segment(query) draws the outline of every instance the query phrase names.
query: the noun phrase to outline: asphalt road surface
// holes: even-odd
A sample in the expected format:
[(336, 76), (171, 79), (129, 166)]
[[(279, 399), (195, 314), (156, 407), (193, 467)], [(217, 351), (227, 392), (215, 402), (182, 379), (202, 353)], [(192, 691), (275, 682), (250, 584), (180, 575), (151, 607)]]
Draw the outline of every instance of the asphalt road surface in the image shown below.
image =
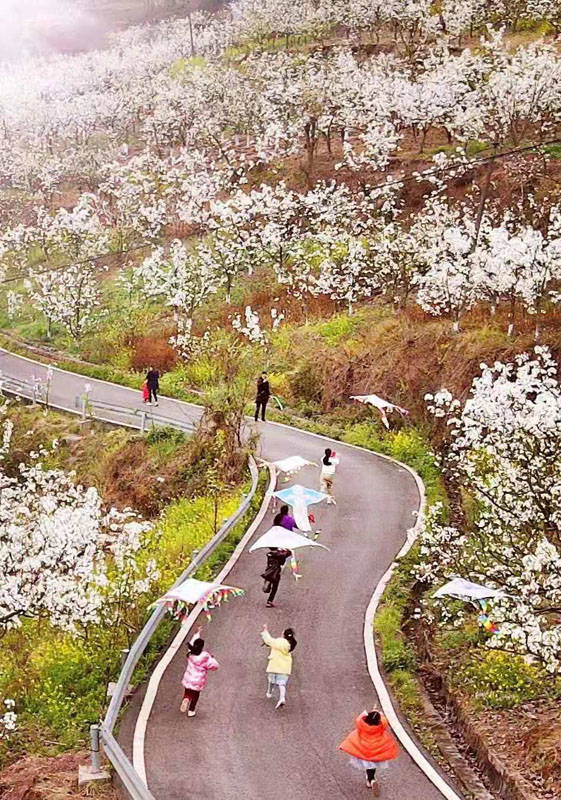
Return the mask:
[[(260, 575), (265, 565), (265, 552), (244, 553), (228, 577), (228, 583), (245, 588), (247, 595), (218, 610), (211, 623), (203, 622), (206, 646), (220, 662), (220, 670), (210, 674), (194, 719), (179, 713), (185, 656), (183, 647), (164, 673), (148, 724), (145, 753), (148, 786), (158, 800), (241, 800), (301, 800), (369, 797), (362, 773), (350, 767), (347, 757), (336, 749), (358, 713), (378, 703), (367, 669), (363, 638), (364, 613), (375, 587), (405, 540), (407, 529), (414, 524), (419, 498), (415, 481), (406, 470), (376, 455), (337, 443), (333, 445), (341, 459), (334, 485), (337, 506), (313, 506), (321, 542), (331, 550), (302, 550), (302, 579), (296, 584), (289, 568), (285, 568), (273, 610), (266, 608)], [(280, 635), (286, 626), (294, 627), (298, 641), (285, 709), (275, 710), (276, 700), (265, 699), (267, 648), (260, 646), (260, 632), (265, 621), (274, 635)], [(92, 386), (91, 398), (126, 406), (141, 406), (140, 392), (55, 370), (51, 381), (50, 401), (55, 405), (72, 409), (86, 382)], [(319, 463), (326, 442), (305, 432), (269, 423), (259, 423), (261, 456), (270, 461), (297, 454)], [(380, 776), (383, 796), (397, 800), (436, 800), (442, 797), (405, 752)], [(46, 367), (0, 350), (0, 372), (27, 381), (44, 377)], [(197, 420), (200, 408), (162, 397), (158, 411), (172, 418)], [(295, 481), (319, 489), (319, 468), (305, 467)], [(256, 536), (271, 526), (269, 512)], [(128, 717), (136, 712), (138, 704), (133, 703)], [(122, 727), (130, 731), (131, 718)]]

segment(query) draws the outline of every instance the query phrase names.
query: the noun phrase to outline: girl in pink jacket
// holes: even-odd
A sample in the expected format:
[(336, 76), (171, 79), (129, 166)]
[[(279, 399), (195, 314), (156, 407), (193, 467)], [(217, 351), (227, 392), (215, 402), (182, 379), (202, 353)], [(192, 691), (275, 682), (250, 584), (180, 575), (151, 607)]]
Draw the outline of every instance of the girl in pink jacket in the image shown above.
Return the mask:
[(200, 627), (188, 646), (187, 664), (182, 681), (184, 689), (184, 697), (180, 707), (182, 713), (186, 712), (190, 718), (196, 715), (195, 709), (199, 698), (200, 693), (206, 684), (207, 672), (216, 670), (220, 667), (217, 661), (211, 654), (204, 650), (204, 641), (200, 636), (201, 630)]

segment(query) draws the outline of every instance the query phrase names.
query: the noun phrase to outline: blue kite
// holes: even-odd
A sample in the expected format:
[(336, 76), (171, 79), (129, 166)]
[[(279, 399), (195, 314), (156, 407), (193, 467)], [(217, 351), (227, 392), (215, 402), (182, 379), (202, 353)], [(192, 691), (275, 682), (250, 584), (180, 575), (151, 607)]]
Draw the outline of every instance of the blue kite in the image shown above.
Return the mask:
[(324, 493), (303, 486), (298, 484), (291, 486), (274, 493), (274, 496), (278, 498), (285, 503), (293, 507), (297, 504), (303, 504), (307, 506), (321, 502), (327, 499), (328, 495)]

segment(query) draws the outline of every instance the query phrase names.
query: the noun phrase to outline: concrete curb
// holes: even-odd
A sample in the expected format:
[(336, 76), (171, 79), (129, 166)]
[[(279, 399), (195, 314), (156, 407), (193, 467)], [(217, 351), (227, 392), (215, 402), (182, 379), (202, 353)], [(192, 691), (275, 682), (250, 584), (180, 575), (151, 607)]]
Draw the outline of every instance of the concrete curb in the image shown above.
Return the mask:
[[(195, 607), (182, 625), (179, 631), (153, 671), (149, 681), (147, 689), (135, 726), (133, 740), (133, 767), (147, 787), (147, 782), (145, 756), (145, 741), (148, 722), (163, 675), (179, 649), (182, 645), (201, 612), (200, 607)], [(217, 577), (217, 582), (222, 582), (233, 568), (243, 553), (247, 544), (261, 523), (269, 506), (276, 485), (276, 471), (273, 465), (268, 465), (270, 475), (269, 484), (260, 508), (255, 518), (238, 544), (234, 552)]]
[(364, 627), (364, 641), (367, 659), (368, 670), (380, 701), (381, 708), (395, 734), (404, 748), (426, 776), (447, 800), (463, 800), (442, 777), (422, 753), (402, 724), (395, 710), (388, 690), (382, 676), (379, 666), (375, 647), (374, 632), (374, 618), (382, 596), (397, 566), (397, 560), (403, 557), (411, 548), (418, 537), (423, 521), (426, 500), (424, 484), (419, 475), (411, 468), (387, 456), (385, 457), (403, 467), (411, 474), (416, 481), (420, 496), (420, 502), (417, 520), (414, 526), (408, 533), (406, 541), (396, 557), (396, 561), (392, 563), (377, 585), (365, 614)]

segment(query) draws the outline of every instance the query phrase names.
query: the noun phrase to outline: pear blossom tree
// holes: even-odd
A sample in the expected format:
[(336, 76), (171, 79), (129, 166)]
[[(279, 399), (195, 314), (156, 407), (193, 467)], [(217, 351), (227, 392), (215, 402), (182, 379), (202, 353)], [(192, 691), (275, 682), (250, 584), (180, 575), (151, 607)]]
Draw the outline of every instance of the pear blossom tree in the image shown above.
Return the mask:
[(270, 329), (262, 328), (262, 320), (260, 314), (252, 309), (251, 306), (245, 306), (243, 319), (241, 314), (237, 314), (232, 320), (232, 328), (253, 343), (267, 346), (270, 341), (270, 334), (278, 329), (284, 318), (284, 313), (280, 312), (274, 307), (270, 309)]
[(516, 305), (517, 301), (521, 302), (528, 313), (537, 317), (535, 335), (539, 336), (540, 317), (544, 314), (548, 304), (556, 304), (560, 299), (556, 290), (561, 279), (561, 211), (557, 205), (549, 210), (546, 233), (527, 225), (516, 226), (507, 218), (501, 226), (490, 231), (489, 238), (489, 249), (485, 268), (488, 291), (497, 298), (504, 297), (509, 301), (509, 334), (513, 332)]
[(319, 273), (315, 292), (325, 294), (337, 302), (344, 303), (350, 316), (353, 312), (354, 307), (359, 300), (370, 298), (380, 287), (379, 277), (372, 257), (372, 253), (366, 241), (349, 237), (332, 240), (330, 236), (325, 236), (320, 234), (317, 238), (320, 249)]
[(517, 356), (513, 362), (482, 366), (481, 376), (474, 378), (469, 398), (462, 404), (445, 391), (426, 396), (430, 411), (445, 422), (449, 432), (449, 441), (444, 449), (446, 470), (477, 502), (477, 518), (464, 529), (442, 523), (437, 507), (429, 513), (421, 539), (421, 564), (417, 573), (423, 581), (433, 584), (458, 575), (501, 590), (502, 595), (493, 601), (492, 614), (499, 631), (488, 639), (487, 646), (533, 657), (541, 662), (553, 673), (561, 672), (561, 554), (559, 546), (561, 483), (561, 391), (556, 363), (547, 348), (536, 347), (533, 353)]
[(191, 318), (194, 311), (208, 296), (216, 291), (218, 280), (213, 263), (202, 258), (196, 250), (191, 251), (178, 239), (172, 241), (168, 248), (158, 247), (134, 270), (135, 276), (142, 280), (147, 297), (162, 297), (165, 303), (173, 309), (175, 318)]
[(15, 700), (8, 698), (3, 701), (3, 708), (0, 707), (0, 742), (10, 737), (17, 728), (17, 715), (14, 711), (15, 705)]
[(426, 312), (434, 315), (449, 314), (453, 317), (453, 330), (458, 332), (462, 315), (476, 304), (483, 294), (479, 267), (482, 245), (478, 239), (477, 222), (469, 213), (468, 209), (454, 208), (441, 199), (432, 197), (427, 204), (423, 213), (411, 228), (411, 233), (418, 244), (418, 260), (426, 266), (415, 275), (416, 301)]
[(528, 15), (533, 18), (544, 20), (551, 25), (556, 34), (561, 33), (561, 3), (557, 0), (528, 0)]
[[(76, 485), (71, 474), (44, 466), (43, 461), (51, 452), (43, 447), (31, 453), (27, 461), (19, 462), (15, 471), (5, 468), (11, 454), (13, 425), (10, 419), (3, 418), (0, 457), (0, 636), (11, 628), (20, 627), (25, 619), (45, 619), (52, 625), (77, 635), (89, 624), (98, 622), (122, 601), (125, 585), (129, 600), (146, 589), (157, 576), (153, 562), (143, 566), (137, 557), (151, 526), (131, 512), (105, 511), (96, 489)], [(3, 402), (0, 413), (5, 416), (7, 405)]]
[(50, 338), (53, 324), (60, 324), (73, 338), (78, 339), (98, 320), (101, 312), (99, 281), (100, 269), (91, 263), (78, 264), (62, 269), (54, 270), (30, 271), (26, 284), (32, 305), (43, 313), (47, 321), (47, 334)]

